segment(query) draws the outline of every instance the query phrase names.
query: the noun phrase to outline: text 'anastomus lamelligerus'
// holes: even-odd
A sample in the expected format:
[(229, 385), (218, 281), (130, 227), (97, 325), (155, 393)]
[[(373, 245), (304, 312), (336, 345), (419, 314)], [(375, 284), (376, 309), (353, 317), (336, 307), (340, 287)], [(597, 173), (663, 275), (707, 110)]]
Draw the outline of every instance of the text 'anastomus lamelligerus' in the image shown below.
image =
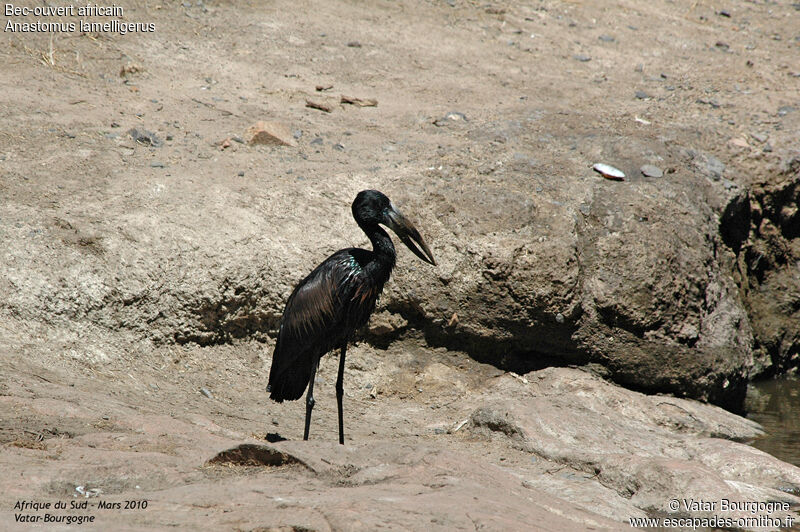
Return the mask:
[(365, 325), (374, 309), (378, 298), (395, 264), (396, 252), (391, 239), (381, 224), (391, 229), (410, 250), (422, 260), (435, 265), (431, 252), (415, 227), (404, 217), (383, 193), (373, 190), (359, 192), (352, 205), (353, 217), (372, 242), (373, 251), (356, 248), (343, 249), (335, 253), (317, 267), (297, 285), (288, 300), (283, 313), (272, 361), (267, 390), (271, 399), (279, 402), (299, 399), (307, 387), (304, 440), (308, 439), (311, 415), (314, 404), (313, 391), (314, 381), (320, 358), (333, 349), (341, 349), (336, 386), (339, 434), (339, 443), (344, 444), (342, 404), (343, 390), (343, 376), (347, 344), (356, 330)]

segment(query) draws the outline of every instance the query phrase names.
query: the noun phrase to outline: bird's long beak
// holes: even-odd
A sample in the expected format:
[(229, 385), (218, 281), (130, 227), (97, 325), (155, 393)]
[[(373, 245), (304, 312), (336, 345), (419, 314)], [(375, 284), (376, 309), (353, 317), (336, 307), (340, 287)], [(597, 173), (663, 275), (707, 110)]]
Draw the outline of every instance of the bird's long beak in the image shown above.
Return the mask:
[[(435, 266), (435, 261), (431, 252), (427, 245), (418, 231), (410, 221), (392, 204), (386, 213), (384, 222), (417, 257)], [(419, 245), (420, 249), (415, 244)]]

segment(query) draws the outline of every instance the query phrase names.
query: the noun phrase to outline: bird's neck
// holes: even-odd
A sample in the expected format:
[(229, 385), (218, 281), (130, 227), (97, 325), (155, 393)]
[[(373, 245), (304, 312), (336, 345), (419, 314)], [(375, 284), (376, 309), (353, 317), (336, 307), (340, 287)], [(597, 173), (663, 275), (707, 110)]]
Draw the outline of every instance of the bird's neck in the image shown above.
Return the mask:
[(395, 264), (396, 257), (396, 253), (394, 245), (391, 239), (385, 230), (378, 225), (373, 225), (375, 226), (363, 228), (369, 238), (372, 244), (375, 257), (375, 267), (385, 271), (388, 276)]

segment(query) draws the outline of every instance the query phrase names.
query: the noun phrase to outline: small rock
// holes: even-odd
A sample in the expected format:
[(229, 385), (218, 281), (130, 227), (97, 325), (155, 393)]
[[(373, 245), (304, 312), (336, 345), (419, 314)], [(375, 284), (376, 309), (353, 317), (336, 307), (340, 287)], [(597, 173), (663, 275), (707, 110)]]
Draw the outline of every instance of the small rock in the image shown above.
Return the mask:
[(150, 167), (157, 168), (165, 168), (165, 164), (163, 162), (157, 161), (153, 161), (150, 163)]
[(199, 390), (201, 394), (208, 398), (213, 399), (213, 395), (207, 388), (203, 387)]
[(142, 72), (142, 67), (138, 65), (134, 64), (129, 64), (122, 67), (119, 73), (120, 77), (126, 77), (130, 74), (134, 74)]
[(729, 12), (726, 10), (720, 10), (718, 13), (718, 15), (723, 17), (730, 18), (731, 16), (730, 12)]
[(453, 313), (447, 325), (449, 327), (454, 327), (458, 325), (459, 321), (457, 313)]
[(709, 105), (713, 108), (716, 109), (720, 107), (720, 105), (718, 101), (714, 99), (707, 100), (705, 99), (700, 98), (696, 100), (696, 103), (700, 104)]
[(373, 315), (368, 327), (371, 334), (379, 336), (389, 334), (404, 328), (409, 324), (403, 317), (398, 314), (394, 314), (387, 311), (382, 311)]
[(299, 139), (302, 137), (303, 133), (301, 130), (295, 130), (292, 134), (294, 139)]
[(773, 151), (773, 149), (770, 143), (767, 143), (763, 148), (763, 152), (769, 153)]
[(663, 172), (660, 168), (653, 165), (646, 164), (641, 167), (640, 170), (643, 175), (647, 177), (659, 178), (663, 176)]
[(459, 122), (464, 122), (468, 121), (466, 115), (460, 112), (450, 111), (445, 116), (434, 121), (434, 125), (438, 126), (442, 126), (446, 125), (450, 123)]
[(133, 128), (128, 131), (128, 133), (137, 143), (154, 147), (160, 147), (163, 145), (163, 141), (158, 138), (155, 133), (142, 129)]
[(743, 138), (733, 138), (728, 142), (732, 145), (737, 147), (746, 148), (750, 147), (749, 143)]
[(246, 135), (249, 139), (248, 143), (251, 145), (259, 144), (268, 145), (291, 146), (296, 146), (296, 142), (285, 125), (275, 122), (259, 121), (249, 128)]
[(582, 62), (586, 62), (591, 61), (591, 57), (583, 54), (576, 54), (572, 57), (576, 60)]
[(556, 322), (560, 324), (563, 324), (565, 320), (565, 319), (562, 313), (557, 313), (555, 317)]
[(643, 91), (636, 91), (635, 94), (636, 99), (642, 99), (640, 100), (650, 99), (651, 97), (650, 95)]
[(604, 42), (614, 42), (615, 40), (615, 38), (609, 35), (603, 34), (598, 37), (599, 39), (600, 40)]
[(347, 43), (347, 46), (353, 48), (361, 48), (362, 46), (360, 42), (356, 41), (351, 41)]
[(341, 103), (354, 105), (360, 107), (375, 107), (378, 105), (378, 101), (373, 98), (363, 98), (353, 97), (341, 95), (340, 100)]
[(725, 164), (717, 158), (713, 156), (708, 156), (707, 158), (706, 167), (709, 173), (714, 177), (720, 178), (723, 173), (725, 169)]
[(306, 99), (306, 107), (314, 109), (320, 110), (327, 113), (331, 113), (333, 109), (330, 105), (323, 103)]
[(730, 45), (726, 43), (721, 41), (717, 41), (715, 44), (715, 46), (719, 49), (724, 50), (728, 50), (730, 47)]
[(322, 137), (315, 137), (310, 143), (310, 144), (315, 145), (321, 145), (323, 144), (323, 140)]
[(796, 110), (793, 106), (786, 105), (779, 108), (777, 112), (778, 116), (785, 116), (790, 113)]
[(239, 171), (237, 175), (239, 176), (237, 177), (244, 177), (245, 173), (244, 171)]
[(750, 136), (755, 140), (760, 143), (764, 143), (768, 140), (768, 136), (766, 133), (760, 132), (754, 132), (756, 133), (751, 133)]
[(338, 143), (334, 144), (333, 148), (339, 151), (344, 151), (345, 149), (345, 148), (341, 143)]

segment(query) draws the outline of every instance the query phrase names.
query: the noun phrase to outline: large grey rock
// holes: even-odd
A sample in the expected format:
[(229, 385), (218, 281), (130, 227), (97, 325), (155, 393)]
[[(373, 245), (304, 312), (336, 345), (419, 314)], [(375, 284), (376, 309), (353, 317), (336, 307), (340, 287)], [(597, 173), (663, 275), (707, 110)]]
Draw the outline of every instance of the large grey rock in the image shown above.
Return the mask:
[(498, 434), (537, 456), (592, 474), (598, 483), (614, 492), (605, 500), (590, 500), (586, 508), (610, 516), (638, 515), (637, 511), (710, 517), (714, 516), (736, 518), (759, 514), (778, 519), (778, 512), (721, 511), (718, 503), (716, 510), (685, 508), (682, 504), (678, 511), (669, 507), (670, 499), (709, 501), (783, 501), (790, 505), (800, 504), (800, 469), (739, 442), (750, 440), (761, 433), (757, 424), (713, 406), (683, 399), (659, 396), (647, 396), (611, 385), (590, 374), (575, 369), (552, 368), (528, 374), (518, 380), (503, 376), (485, 395), (483, 405), (474, 411), (470, 419), (473, 431), (487, 435)]
[[(657, 182), (640, 177), (614, 183), (595, 176), (582, 156), (568, 151), (558, 175), (547, 176), (514, 147), (533, 131), (538, 114), (526, 120), (482, 124), (463, 134), (477, 144), (471, 152), (508, 163), (482, 175), (477, 161), (465, 164), (458, 153), (446, 154), (438, 166), (456, 167), (470, 186), (455, 189), (436, 169), (422, 182), (412, 175), (379, 185), (417, 221), (440, 264), (435, 270), (419, 262), (401, 246), (395, 279), (387, 288), (383, 307), (411, 327), (423, 330), (430, 343), (461, 349), (497, 365), (524, 370), (546, 363), (600, 362), (615, 380), (638, 389), (685, 394), (739, 409), (753, 363), (751, 327), (734, 280), (735, 255), (720, 233), (721, 220), (746, 216), (728, 206), (742, 203), (742, 190), (694, 173), (691, 164)], [(3, 307), (17, 317), (57, 324), (88, 323), (111, 329), (129, 329), (157, 342), (215, 343), (249, 335), (263, 338), (275, 329), (290, 288), (328, 254), (343, 246), (369, 244), (351, 219), (349, 205), (361, 185), (339, 176), (311, 188), (294, 183), (268, 190), (231, 181), (209, 188), (161, 177), (145, 186), (121, 170), (113, 177), (134, 190), (124, 197), (101, 193), (77, 204), (67, 213), (40, 211), (20, 201), (0, 204), (0, 214), (8, 244), (2, 256)], [(583, 137), (600, 155), (636, 177), (634, 153), (653, 151), (659, 146), (638, 145), (631, 138), (614, 138), (602, 142)]]
[[(391, 290), (386, 304), (426, 329), (429, 341), (458, 346), (522, 371), (542, 365), (549, 355), (560, 359), (556, 363), (596, 361), (605, 366), (614, 380), (639, 389), (677, 393), (705, 399), (736, 409), (741, 408), (746, 380), (753, 371), (752, 330), (736, 284), (736, 248), (744, 237), (735, 231), (721, 231), (737, 224), (749, 227), (749, 211), (730, 207), (747, 202), (747, 191), (696, 173), (693, 164), (676, 153), (670, 162), (680, 169), (657, 183), (640, 177), (623, 182), (610, 182), (594, 175), (580, 158), (569, 152), (562, 164), (567, 168), (557, 178), (509, 163), (491, 175), (504, 188), (482, 185), (475, 191), (448, 192), (444, 183), (424, 199), (435, 206), (417, 208), (449, 213), (427, 226), (453, 228), (454, 237), (434, 233), (433, 242), (453, 241), (440, 251), (439, 280), (431, 281), (421, 270), (403, 278), (402, 292), (420, 295), (414, 303)], [(595, 148), (602, 160), (611, 161), (634, 177), (632, 153), (647, 152), (658, 147), (637, 144), (633, 139), (610, 139)], [(513, 159), (511, 146), (485, 157)], [(458, 314), (458, 325), (447, 326), (453, 312)], [(512, 123), (507, 136), (520, 135)], [(486, 136), (498, 135), (496, 125)]]

